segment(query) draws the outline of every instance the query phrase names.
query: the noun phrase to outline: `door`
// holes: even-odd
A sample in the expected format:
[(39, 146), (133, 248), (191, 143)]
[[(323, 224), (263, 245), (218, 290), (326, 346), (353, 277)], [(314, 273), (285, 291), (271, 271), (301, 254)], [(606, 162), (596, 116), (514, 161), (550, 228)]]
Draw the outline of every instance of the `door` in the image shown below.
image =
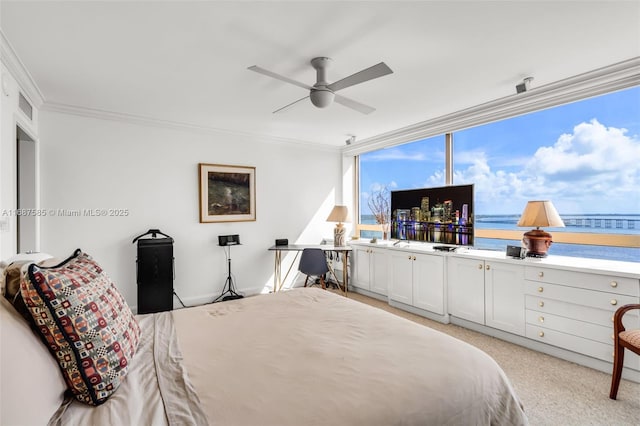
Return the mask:
[(481, 324), (484, 324), (485, 303), (484, 290), (484, 261), (475, 259), (467, 259), (451, 256), (448, 260), (448, 303), (449, 313), (454, 316)]
[(370, 265), (370, 278), (369, 282), (371, 291), (386, 296), (388, 293), (388, 276), (387, 272), (388, 268), (388, 257), (387, 250), (372, 249), (369, 255)]
[(435, 255), (415, 254), (413, 262), (413, 305), (419, 308), (442, 315), (444, 314), (444, 257), (439, 255)]
[(352, 286), (368, 290), (370, 289), (370, 259), (369, 248), (353, 246), (352, 255), (353, 273)]
[(17, 202), (16, 206), (18, 212), (23, 213), (27, 210), (34, 210), (33, 214), (17, 214), (17, 252), (22, 253), (30, 251), (35, 252), (39, 250), (39, 245), (37, 239), (37, 225), (38, 216), (34, 213), (38, 206), (36, 186), (37, 186), (36, 163), (36, 142), (30, 137), (19, 127), (17, 127)]
[(485, 315), (486, 325), (520, 335), (525, 335), (525, 314), (524, 265), (513, 265), (504, 263), (487, 261), (485, 268), (485, 301), (486, 311)]
[(392, 251), (389, 255), (389, 298), (396, 301), (409, 305), (413, 305), (413, 273), (412, 269), (413, 259), (413, 253), (398, 251)]

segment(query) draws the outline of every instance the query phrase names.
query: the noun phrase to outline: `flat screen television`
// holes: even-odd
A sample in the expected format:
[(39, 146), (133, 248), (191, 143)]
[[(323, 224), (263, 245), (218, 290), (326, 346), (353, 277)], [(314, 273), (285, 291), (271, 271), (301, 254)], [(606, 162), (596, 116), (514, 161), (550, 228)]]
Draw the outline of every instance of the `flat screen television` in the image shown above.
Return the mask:
[(411, 240), (465, 246), (474, 246), (474, 189), (473, 184), (391, 191), (391, 239)]

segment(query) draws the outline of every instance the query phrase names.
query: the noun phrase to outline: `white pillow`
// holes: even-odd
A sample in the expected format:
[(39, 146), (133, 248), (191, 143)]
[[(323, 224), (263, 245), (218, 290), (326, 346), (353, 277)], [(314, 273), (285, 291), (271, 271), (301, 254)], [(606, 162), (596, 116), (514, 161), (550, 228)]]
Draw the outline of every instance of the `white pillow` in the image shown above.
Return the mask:
[(31, 253), (19, 253), (7, 259), (0, 261), (0, 267), (4, 268), (13, 262), (18, 261), (28, 261), (36, 263), (50, 258), (54, 257), (46, 253), (36, 252)]
[(7, 266), (16, 261), (23, 261), (37, 263), (44, 260), (54, 257), (46, 253), (34, 252), (36, 253), (20, 253), (13, 256), (7, 259), (0, 261), (0, 292), (4, 294), (5, 281), (5, 277), (4, 270)]
[(51, 417), (62, 403), (64, 394), (67, 387), (57, 364), (40, 338), (33, 333), (28, 324), (16, 311), (4, 297), (0, 297), (0, 378), (0, 425), (46, 425)]

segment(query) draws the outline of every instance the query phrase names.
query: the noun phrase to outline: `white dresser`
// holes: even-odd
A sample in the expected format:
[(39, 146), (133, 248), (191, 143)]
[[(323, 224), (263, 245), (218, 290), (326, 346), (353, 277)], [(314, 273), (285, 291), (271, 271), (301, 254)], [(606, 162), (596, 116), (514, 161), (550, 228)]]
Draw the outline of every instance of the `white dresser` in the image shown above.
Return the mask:
[[(525, 273), (526, 337), (609, 362), (613, 361), (613, 315), (616, 309), (626, 304), (639, 303), (640, 289), (637, 279), (616, 275), (612, 273), (593, 273), (579, 272), (534, 265), (526, 265)], [(625, 314), (625, 323), (627, 327), (640, 328), (640, 321), (636, 310)], [(640, 371), (640, 359), (636, 356), (627, 356), (624, 365)]]
[[(351, 241), (354, 251), (353, 263), (355, 291), (373, 292), (379, 296), (386, 294), (390, 305), (445, 323), (449, 322), (606, 372), (611, 373), (613, 354), (613, 315), (616, 309), (626, 304), (640, 303), (640, 263), (554, 256), (541, 259), (511, 259), (501, 252), (461, 248), (454, 252), (436, 252), (431, 243), (402, 243), (395, 246), (389, 242), (373, 244), (362, 241)], [(623, 377), (640, 382), (640, 357), (630, 355), (625, 357)], [(625, 327), (640, 328), (640, 315), (632, 310), (625, 317)]]

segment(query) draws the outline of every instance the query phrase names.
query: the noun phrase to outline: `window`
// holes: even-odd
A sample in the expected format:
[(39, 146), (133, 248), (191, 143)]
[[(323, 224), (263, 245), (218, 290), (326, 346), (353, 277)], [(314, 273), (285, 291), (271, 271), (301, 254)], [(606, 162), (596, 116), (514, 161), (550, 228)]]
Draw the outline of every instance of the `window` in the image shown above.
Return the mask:
[(430, 138), (396, 147), (374, 151), (359, 156), (359, 184), (360, 188), (359, 199), (360, 212), (359, 216), (360, 230), (361, 238), (381, 238), (383, 230), (376, 224), (376, 220), (369, 204), (370, 199), (385, 190), (408, 189), (429, 186), (442, 186), (444, 181), (444, 157), (444, 135)]
[[(637, 243), (640, 232), (640, 88), (635, 87), (463, 130), (453, 132), (453, 185), (473, 183), (475, 188), (476, 247), (501, 250), (508, 244), (520, 245), (519, 237), (526, 229), (515, 227), (527, 200), (551, 199), (565, 222), (566, 228), (550, 229), (555, 241), (550, 253), (558, 255), (637, 261), (640, 257), (640, 250)], [(360, 155), (360, 193), (361, 223), (365, 223), (367, 197), (373, 183), (391, 186), (398, 189), (445, 185), (444, 136)], [(425, 159), (422, 168), (416, 168), (417, 162), (411, 158)], [(601, 247), (604, 234), (610, 246)], [(387, 163), (387, 157), (394, 157), (394, 163)]]

